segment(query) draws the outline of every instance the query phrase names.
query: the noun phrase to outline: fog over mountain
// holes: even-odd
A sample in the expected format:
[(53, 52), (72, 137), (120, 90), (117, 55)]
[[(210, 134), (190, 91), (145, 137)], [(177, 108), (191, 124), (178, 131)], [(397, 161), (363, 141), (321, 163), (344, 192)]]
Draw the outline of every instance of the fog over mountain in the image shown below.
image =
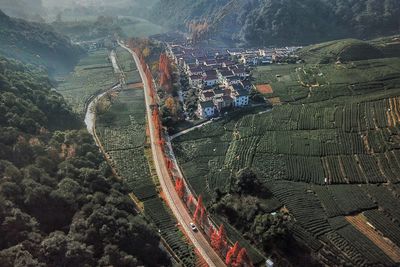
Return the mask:
[(112, 7), (129, 6), (140, 5), (144, 6), (149, 5), (155, 4), (153, 3), (157, 1), (152, 0), (148, 1), (142, 0), (117, 0), (113, 1), (101, 0), (67, 0), (63, 1), (51, 0), (42, 0), (44, 6), (47, 7), (64, 7), (85, 6), (87, 7), (92, 6), (114, 6)]
[(36, 16), (40, 16), (44, 14), (44, 10), (43, 8), (42, 1), (40, 0), (0, 0), (0, 9), (5, 13), (10, 16), (22, 18), (26, 18), (31, 19), (35, 17)]
[(149, 9), (155, 4), (156, 0), (118, 0), (114, 1), (98, 0), (67, 0), (63, 1), (53, 0), (0, 0), (0, 9), (6, 14), (10, 16), (36, 21), (41, 21), (45, 20), (49, 21), (53, 20), (58, 15), (75, 18), (77, 17), (105, 15), (115, 16), (119, 15), (128, 16), (128, 15), (143, 16), (147, 14)]

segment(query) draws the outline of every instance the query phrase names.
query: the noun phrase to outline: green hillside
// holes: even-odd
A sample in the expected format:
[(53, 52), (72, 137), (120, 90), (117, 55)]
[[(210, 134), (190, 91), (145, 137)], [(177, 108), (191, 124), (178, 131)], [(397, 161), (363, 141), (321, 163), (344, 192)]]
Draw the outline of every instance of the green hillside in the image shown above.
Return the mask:
[(304, 60), (308, 63), (330, 63), (339, 61), (344, 62), (362, 60), (375, 59), (384, 57), (384, 53), (378, 48), (369, 43), (354, 39), (344, 39), (346, 40), (328, 42), (320, 44), (309, 46), (302, 49), (295, 53), (298, 55)]
[(31, 64), (45, 66), (50, 72), (61, 71), (65, 71), (69, 70), (71, 66), (75, 65), (83, 52), (80, 48), (72, 44), (69, 39), (57, 33), (49, 26), (42, 24), (30, 22), (18, 19), (11, 18), (6, 15), (0, 10), (0, 54), (12, 58)]
[(223, 0), (217, 1), (203, 0), (199, 1), (187, 0), (159, 0), (153, 15), (154, 20), (181, 28), (186, 26), (187, 21), (199, 19), (206, 19), (212, 23), (217, 15), (222, 17), (217, 23), (219, 29), (213, 38), (226, 38), (250, 45), (277, 45), (308, 44), (349, 37), (361, 39), (372, 38), (384, 35), (391, 35), (399, 32), (400, 2), (396, 0), (372, 0), (368, 1), (360, 0), (259, 0), (233, 1)]
[(116, 181), (94, 142), (60, 94), (55, 92), (43, 72), (30, 66), (0, 57), (0, 237), (0, 267), (69, 266), (171, 266), (166, 253), (159, 248), (160, 239), (155, 230), (142, 216), (137, 213), (129, 197), (126, 185)]
[[(325, 266), (397, 266), (400, 260), (379, 243), (400, 245), (399, 236), (400, 154), (400, 57), (386, 57), (381, 48), (395, 42), (396, 37), (373, 40), (371, 44), (354, 40), (344, 40), (306, 47), (301, 51), (308, 57), (305, 64), (272, 65), (255, 68), (254, 74), (255, 84), (270, 84), (274, 93), (265, 95), (275, 106), (270, 112), (249, 114), (240, 111), (174, 139), (173, 146), (184, 175), (192, 187), (214, 211), (214, 215), (233, 226), (268, 255), (272, 255), (278, 263), (284, 257), (295, 266), (313, 266), (313, 259)], [(291, 238), (308, 247), (310, 256), (299, 248)], [(375, 233), (375, 237), (361, 234), (362, 227)], [(359, 49), (372, 52), (361, 59)], [(347, 57), (347, 61), (336, 63), (337, 56)], [(392, 48), (392, 54), (400, 52)], [(374, 242), (380, 237), (381, 243)], [(369, 225), (374, 225), (375, 231)]]
[(400, 56), (400, 40), (399, 36), (391, 36), (367, 41), (363, 41), (355, 39), (347, 39), (339, 40), (317, 44), (305, 47), (296, 52), (297, 55), (307, 63), (323, 63), (346, 62), (364, 60), (395, 57)]

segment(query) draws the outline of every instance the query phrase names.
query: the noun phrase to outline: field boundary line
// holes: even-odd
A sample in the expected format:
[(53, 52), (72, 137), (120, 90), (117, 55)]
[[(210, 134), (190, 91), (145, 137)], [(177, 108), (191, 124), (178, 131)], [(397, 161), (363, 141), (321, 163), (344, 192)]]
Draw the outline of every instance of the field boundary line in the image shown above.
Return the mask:
[(389, 239), (380, 234), (368, 221), (366, 217), (361, 213), (354, 216), (345, 216), (346, 220), (367, 238), (372, 242), (380, 249), (381, 249), (383, 253), (396, 263), (400, 263), (400, 248), (397, 246)]

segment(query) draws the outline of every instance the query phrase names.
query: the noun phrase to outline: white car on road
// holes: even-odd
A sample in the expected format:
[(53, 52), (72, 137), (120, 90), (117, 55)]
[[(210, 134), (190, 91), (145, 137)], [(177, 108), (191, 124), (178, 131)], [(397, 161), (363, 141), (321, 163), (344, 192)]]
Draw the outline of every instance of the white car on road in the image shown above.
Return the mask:
[(190, 226), (192, 230), (192, 231), (197, 232), (198, 230), (196, 226), (193, 222), (190, 222)]

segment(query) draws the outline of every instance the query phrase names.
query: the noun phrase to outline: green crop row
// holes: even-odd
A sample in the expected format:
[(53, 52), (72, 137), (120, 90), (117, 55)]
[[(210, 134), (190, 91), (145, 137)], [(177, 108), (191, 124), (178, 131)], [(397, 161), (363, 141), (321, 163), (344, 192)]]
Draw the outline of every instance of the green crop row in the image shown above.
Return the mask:
[(100, 91), (108, 89), (117, 81), (109, 58), (109, 54), (107, 50), (100, 50), (89, 54), (79, 62), (78, 66), (76, 66), (73, 72), (66, 77), (64, 81), (59, 84), (57, 91), (61, 93), (69, 104), (70, 104), (75, 112), (83, 116), (86, 102), (91, 96)]
[(296, 220), (293, 232), (297, 239), (303, 239), (308, 246), (317, 251), (327, 265), (341, 266), (346, 263), (356, 266), (373, 265), (379, 261), (387, 264), (391, 263), (373, 243), (367, 241), (363, 247), (364, 238), (358, 236), (343, 216), (364, 212), (379, 207), (388, 218), (396, 223), (400, 222), (398, 199), (400, 195), (398, 187), (400, 179), (400, 58), (391, 58), (336, 64), (274, 65), (257, 68), (253, 73), (257, 84), (269, 83), (274, 91), (271, 96), (280, 98), (284, 105), (274, 107), (271, 112), (259, 114), (240, 114), (222, 119), (175, 139), (173, 145), (181, 167), (188, 181), (197, 193), (206, 195), (206, 200), (211, 200), (216, 189), (226, 192), (236, 172), (243, 168), (251, 168), (259, 178), (285, 206)]
[(123, 90), (118, 95), (109, 109), (97, 118), (97, 125), (96, 129), (99, 137), (114, 166), (119, 176), (123, 178), (128, 188), (144, 205), (144, 214), (156, 227), (163, 238), (176, 255), (181, 259), (185, 266), (193, 266), (197, 259), (193, 249), (180, 231), (177, 226), (177, 222), (164, 203), (159, 197), (156, 187), (150, 173), (149, 165), (144, 153), (145, 139), (145, 114), (144, 95), (143, 90)]

